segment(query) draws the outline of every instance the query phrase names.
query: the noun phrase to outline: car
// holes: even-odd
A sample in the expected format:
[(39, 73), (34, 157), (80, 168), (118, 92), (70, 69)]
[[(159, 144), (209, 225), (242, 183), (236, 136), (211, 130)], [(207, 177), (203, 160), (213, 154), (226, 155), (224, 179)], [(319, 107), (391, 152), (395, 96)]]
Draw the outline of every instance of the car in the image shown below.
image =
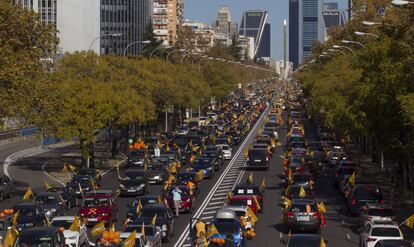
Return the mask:
[(19, 212), (19, 216), (17, 219), (17, 229), (20, 231), (26, 228), (30, 227), (39, 226), (43, 226), (46, 221), (46, 217), (44, 213), (43, 215), (43, 210), (39, 204), (30, 202), (22, 202), (13, 206), (13, 212)]
[(285, 209), (283, 213), (282, 220), (285, 225), (292, 231), (303, 230), (308, 231), (319, 232), (321, 227), (322, 220), (321, 215), (318, 211), (317, 203), (313, 200), (305, 199), (293, 199), (290, 207)]
[(379, 223), (371, 222), (367, 222), (363, 228), (362, 232), (360, 234), (359, 242), (359, 246), (364, 247), (374, 247), (378, 241), (383, 240), (403, 240), (404, 238), (402, 233), (397, 224), (393, 223), (387, 223), (383, 222)]
[[(135, 236), (135, 243), (134, 247), (143, 247), (148, 246), (147, 244), (146, 235), (144, 238), (140, 232), (137, 232)], [(121, 232), (119, 238), (121, 243), (123, 242), (130, 237), (131, 232)]]
[(74, 207), (78, 205), (78, 201), (76, 195), (76, 193), (71, 187), (67, 186), (65, 187), (52, 187), (47, 190), (47, 192), (52, 192), (59, 193), (60, 195), (63, 199), (65, 203), (67, 211)]
[(288, 238), (286, 246), (289, 247), (320, 247), (321, 245), (321, 236), (318, 234), (294, 234)]
[(125, 172), (124, 178), (123, 176), (119, 181), (120, 183), (119, 187), (121, 194), (121, 196), (140, 195), (146, 194), (149, 192), (148, 187), (149, 181), (148, 183), (148, 178), (146, 172), (142, 170), (130, 169)]
[(126, 217), (129, 218), (133, 218), (137, 213), (137, 207), (140, 201), (142, 207), (144, 207), (148, 205), (151, 205), (158, 204), (160, 199), (162, 199), (161, 196), (150, 195), (146, 195), (144, 196), (137, 196), (133, 201), (131, 204), (127, 205), (129, 209), (128, 210)]
[(189, 130), (188, 131), (188, 127), (184, 125), (182, 125), (178, 127), (177, 131), (177, 135), (187, 135)]
[(262, 213), (264, 204), (263, 199), (264, 201), (264, 195), (262, 190), (259, 185), (253, 184), (238, 184), (234, 189), (232, 192), (231, 196), (229, 199), (228, 205), (237, 206), (235, 205), (242, 206), (248, 206), (251, 208), (254, 213)]
[(199, 187), (200, 179), (197, 174), (198, 173), (194, 172), (190, 171), (191, 172), (179, 172), (176, 176), (174, 182), (175, 185), (184, 185), (188, 186), (189, 182), (193, 183), (192, 184), (192, 187), (190, 188), (194, 196), (195, 195), (199, 194)]
[(13, 212), (8, 214), (3, 213), (6, 211), (2, 211), (3, 215), (4, 216), (0, 217), (0, 244), (5, 237), (9, 228), (12, 226), (12, 222), (11, 221), (13, 214)]
[(208, 158), (196, 158), (191, 165), (189, 169), (191, 171), (197, 172), (202, 171), (204, 175), (204, 178), (212, 178), (214, 175), (214, 165), (210, 159)]
[(13, 246), (15, 247), (38, 246), (45, 246), (62, 247), (66, 247), (64, 233), (55, 227), (35, 227), (27, 229), (23, 230), (18, 236)]
[(167, 179), (169, 174), (168, 173), (167, 169), (166, 164), (159, 162), (152, 162), (148, 167), (147, 173), (148, 179), (149, 184), (163, 184), (166, 179)]
[(2, 201), (6, 198), (11, 198), (15, 192), (15, 189), (13, 183), (9, 177), (5, 175), (4, 175), (0, 177), (0, 201)]
[(354, 172), (357, 173), (357, 169), (352, 167), (340, 167), (336, 169), (335, 176), (335, 181), (336, 185), (340, 186), (340, 185), (345, 183), (347, 180)]
[(144, 167), (144, 166), (147, 161), (147, 153), (145, 149), (140, 149), (136, 150), (131, 150), (129, 153), (127, 161), (127, 167)]
[(230, 160), (232, 157), (232, 148), (227, 144), (220, 144), (215, 146), (219, 147), (221, 149), (224, 161), (225, 160)]
[(349, 212), (354, 216), (358, 216), (363, 206), (368, 203), (377, 203), (382, 204), (383, 202), (383, 195), (381, 189), (377, 186), (370, 184), (357, 184), (351, 191), (347, 198), (346, 197), (346, 202)]
[(81, 168), (83, 169), (78, 169), (77, 174), (78, 175), (84, 176), (88, 176), (99, 186), (101, 185), (102, 181), (102, 176), (99, 170), (90, 168)]
[(374, 247), (413, 247), (413, 242), (406, 240), (379, 240)]
[[(185, 212), (190, 213), (193, 211), (194, 207), (194, 195), (189, 188), (185, 185), (177, 185), (180, 190), (182, 191), (181, 196), (181, 201), (180, 205), (179, 212)], [(165, 193), (164, 197), (166, 201), (168, 206), (173, 210), (175, 210), (175, 207), (173, 199), (172, 191), (174, 190), (174, 186), (170, 188), (169, 188), (167, 192)]]
[(247, 167), (245, 168), (252, 169), (263, 169), (263, 168), (267, 170), (269, 166), (269, 161), (270, 155), (267, 149), (263, 149), (253, 148), (255, 149), (250, 149), (248, 152), (247, 163)]
[(292, 185), (307, 186), (313, 187), (313, 186), (315, 183), (315, 181), (312, 175), (313, 174), (311, 174), (307, 172), (294, 172), (292, 176), (291, 186)]
[[(309, 186), (294, 185), (296, 184), (289, 186), (285, 189), (284, 197), (285, 196), (290, 199), (313, 199), (315, 195), (313, 188), (312, 188)], [(300, 191), (302, 186), (303, 187), (305, 194), (302, 198), (300, 195)]]
[(160, 228), (162, 232), (162, 238), (163, 242), (168, 242), (170, 238), (174, 233), (175, 218), (172, 210), (165, 205), (161, 204), (156, 204), (152, 205), (148, 205), (142, 208), (138, 215), (133, 218), (131, 225), (135, 224), (134, 222), (140, 223), (145, 222), (148, 226), (153, 219), (155, 215), (157, 215), (156, 220), (156, 227)]
[(66, 207), (65, 202), (60, 193), (56, 192), (40, 192), (42, 193), (38, 193), (34, 199), (34, 202), (41, 206), (42, 210), (43, 210), (43, 214), (50, 220), (56, 216), (61, 216), (66, 214)]
[(219, 209), (211, 223), (213, 225), (216, 227), (219, 234), (215, 234), (209, 239), (213, 242), (212, 246), (216, 246), (214, 244), (215, 239), (220, 239), (227, 238), (228, 234), (232, 237), (233, 241), (232, 245), (227, 244), (226, 246), (232, 246), (237, 247), (235, 246), (246, 247), (246, 238), (247, 240), (246, 232), (243, 228), (239, 219), (234, 211), (230, 209)]
[(93, 225), (99, 223), (97, 222), (106, 221), (104, 222), (109, 225), (116, 219), (117, 215), (117, 206), (113, 197), (109, 192), (105, 192), (99, 193), (95, 194), (87, 194), (84, 198), (80, 207), (78, 215), (86, 221), (89, 225)]
[[(142, 223), (144, 223), (145, 237), (146, 241), (147, 241), (145, 246), (157, 247), (161, 247), (162, 241), (162, 231), (160, 227), (152, 225), (153, 224), (148, 224), (148, 222), (141, 222), (137, 221), (133, 223), (135, 224), (129, 224), (125, 227), (124, 232), (126, 233), (130, 233), (134, 231), (138, 233), (140, 233), (142, 229)], [(122, 232), (121, 235), (122, 237)]]
[(221, 169), (222, 164), (222, 160), (219, 156), (219, 152), (215, 151), (204, 151), (202, 157), (210, 159), (210, 161), (214, 166), (214, 170), (217, 171)]
[(91, 183), (90, 176), (86, 175), (76, 175), (72, 177), (72, 179), (68, 182), (67, 186), (71, 188), (75, 193), (77, 198), (82, 198), (84, 194), (92, 190), (93, 190)]
[(242, 206), (234, 205), (226, 205), (228, 206), (224, 206), (223, 209), (228, 209), (232, 210), (236, 213), (236, 217), (241, 218), (239, 217), (244, 217), (246, 223), (244, 227), (244, 228), (246, 231), (250, 230), (254, 230), (256, 222), (253, 222), (248, 215), (248, 206), (246, 206), (240, 205)]
[(83, 224), (80, 225), (79, 230), (80, 231), (73, 231), (69, 230), (69, 229), (73, 222), (75, 217), (73, 216), (60, 216), (53, 218), (51, 221), (51, 226), (57, 228), (64, 228), (63, 233), (65, 240), (66, 246), (74, 247), (78, 247), (88, 245), (89, 243), (88, 235), (88, 231), (87, 227)]
[(367, 221), (368, 222), (396, 222), (396, 217), (395, 212), (390, 205), (380, 204), (373, 204), (367, 203), (369, 204), (364, 205), (359, 215), (359, 222), (361, 227), (365, 225)]

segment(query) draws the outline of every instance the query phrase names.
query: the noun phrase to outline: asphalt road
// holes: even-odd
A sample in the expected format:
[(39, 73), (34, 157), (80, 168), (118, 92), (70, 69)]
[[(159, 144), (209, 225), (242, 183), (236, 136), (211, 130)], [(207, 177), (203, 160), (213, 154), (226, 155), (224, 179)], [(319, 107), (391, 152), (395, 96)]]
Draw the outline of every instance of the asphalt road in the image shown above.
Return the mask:
[[(264, 177), (267, 184), (264, 201), (264, 213), (259, 216), (259, 222), (256, 227), (257, 235), (255, 239), (247, 241), (249, 246), (284, 246), (280, 240), (286, 239), (286, 230), (280, 222), (281, 212), (281, 178), (279, 177), (282, 172), (282, 160), (279, 156), (283, 154), (283, 146), (279, 146), (271, 159), (270, 169), (266, 171), (253, 171), (254, 182), (259, 184)], [(333, 177), (328, 173), (317, 178), (316, 192), (318, 201), (324, 201), (328, 208), (327, 217), (327, 227), (322, 230), (322, 235), (327, 242), (327, 246), (358, 246), (358, 235), (355, 223), (357, 219), (348, 216), (342, 197), (333, 185)], [(52, 157), (58, 157), (73, 151), (68, 147), (59, 149), (27, 158), (9, 167), (11, 176), (27, 182), (35, 191), (41, 191), (45, 177), (40, 167)], [(214, 178), (202, 181), (200, 188), (200, 195), (195, 199), (195, 214), (213, 189), (227, 191), (234, 184), (228, 183), (215, 186), (220, 179), (221, 175), (230, 163), (226, 161), (220, 172), (215, 174)], [(175, 233), (171, 241), (163, 246), (174, 246), (188, 225), (192, 214), (183, 214), (176, 220)], [(0, 158), (4, 159), (12, 153), (24, 147), (31, 147), (35, 141), (26, 140), (21, 143), (6, 144), (0, 147)], [(122, 223), (127, 212), (127, 205), (132, 202), (133, 197), (127, 198), (120, 197), (117, 202), (118, 208), (118, 216), (117, 229), (122, 229)], [(116, 171), (110, 171), (104, 176), (102, 189), (109, 189), (114, 190), (118, 188), (118, 181)], [(16, 196), (0, 203), (0, 209), (9, 207), (21, 200), (21, 196)], [(235, 180), (245, 181), (250, 171), (243, 173), (242, 167), (238, 167), (238, 177), (228, 171), (227, 176), (234, 176)], [(305, 120), (305, 129), (308, 139), (315, 135), (315, 130), (311, 125), (309, 121)], [(161, 194), (162, 185), (150, 185), (150, 194)], [(281, 130), (280, 139), (284, 140), (287, 130)], [(78, 209), (74, 208), (67, 215), (75, 215)], [(239, 157), (233, 164), (238, 164), (245, 162)], [(235, 147), (233, 153), (237, 152), (238, 147)], [(205, 212), (207, 208), (201, 211)]]

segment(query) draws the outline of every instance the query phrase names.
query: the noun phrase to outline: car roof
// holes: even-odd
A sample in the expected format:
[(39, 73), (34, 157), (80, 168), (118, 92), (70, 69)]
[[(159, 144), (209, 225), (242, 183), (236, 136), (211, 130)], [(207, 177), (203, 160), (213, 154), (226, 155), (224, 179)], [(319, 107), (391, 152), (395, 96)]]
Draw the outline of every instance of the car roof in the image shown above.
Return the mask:
[(53, 218), (52, 221), (59, 220), (64, 220), (73, 221), (75, 217), (76, 216), (57, 216)]
[(56, 227), (31, 227), (23, 230), (20, 234), (21, 235), (27, 235), (40, 236), (45, 235), (45, 233), (49, 235), (49, 234), (51, 235), (56, 233), (57, 229)]
[(315, 204), (315, 200), (309, 199), (293, 199), (292, 202), (292, 204), (306, 205), (307, 204)]
[(215, 217), (217, 219), (234, 219), (236, 218), (236, 214), (235, 214), (234, 210), (230, 209), (222, 208), (224, 209), (220, 209), (216, 212)]
[(392, 228), (399, 229), (398, 225), (394, 222), (377, 222), (373, 221), (375, 222), (368, 221), (370, 222), (365, 223), (371, 225), (372, 228), (378, 228), (376, 227), (387, 228)]
[(247, 210), (248, 206), (242, 205), (227, 205), (222, 208), (224, 209), (229, 209), (235, 211), (243, 211), (247, 212)]

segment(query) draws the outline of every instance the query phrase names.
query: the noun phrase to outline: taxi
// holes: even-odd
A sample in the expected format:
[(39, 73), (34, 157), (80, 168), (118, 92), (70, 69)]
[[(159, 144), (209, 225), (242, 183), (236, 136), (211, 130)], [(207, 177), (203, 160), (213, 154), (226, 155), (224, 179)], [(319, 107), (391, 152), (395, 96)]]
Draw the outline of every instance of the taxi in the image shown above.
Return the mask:
[(246, 206), (250, 207), (255, 214), (264, 212), (263, 211), (263, 201), (264, 197), (262, 189), (258, 185), (254, 184), (240, 184), (236, 186), (228, 200), (227, 204), (233, 206)]
[(101, 221), (105, 221), (106, 224), (110, 224), (116, 219), (117, 207), (114, 199), (110, 191), (97, 191), (97, 193), (91, 193), (86, 195), (80, 207), (78, 215), (86, 220), (88, 225), (92, 225), (96, 224)]

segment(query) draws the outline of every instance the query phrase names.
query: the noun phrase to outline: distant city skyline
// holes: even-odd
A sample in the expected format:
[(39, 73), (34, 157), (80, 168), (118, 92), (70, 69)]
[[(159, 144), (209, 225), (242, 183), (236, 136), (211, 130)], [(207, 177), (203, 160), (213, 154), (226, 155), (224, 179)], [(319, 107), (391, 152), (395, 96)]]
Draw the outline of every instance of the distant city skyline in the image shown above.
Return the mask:
[[(194, 20), (203, 22), (209, 25), (218, 18), (218, 10), (221, 5), (229, 6), (231, 15), (233, 21), (240, 23), (243, 12), (247, 10), (266, 10), (269, 14), (268, 21), (271, 25), (271, 58), (278, 60), (283, 59), (283, 19), (289, 20), (289, 0), (254, 0), (256, 1), (246, 0), (184, 0), (184, 15), (186, 19)], [(328, 0), (325, 2), (338, 2), (340, 9), (347, 9), (347, 0)]]

